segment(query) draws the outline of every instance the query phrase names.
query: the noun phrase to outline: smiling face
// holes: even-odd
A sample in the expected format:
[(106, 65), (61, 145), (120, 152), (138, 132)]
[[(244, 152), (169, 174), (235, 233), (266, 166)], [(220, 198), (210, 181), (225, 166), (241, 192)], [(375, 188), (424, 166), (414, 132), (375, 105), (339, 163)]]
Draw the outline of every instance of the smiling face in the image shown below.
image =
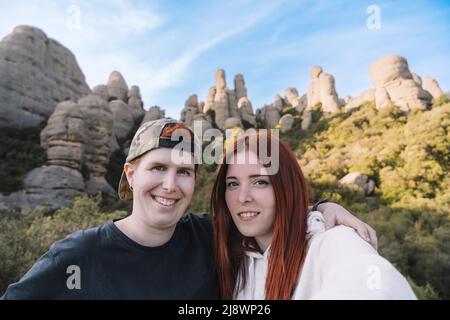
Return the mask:
[(192, 198), (195, 187), (195, 167), (192, 153), (182, 151), (181, 157), (182, 161), (176, 163), (172, 161), (172, 149), (166, 148), (159, 148), (151, 151), (145, 154), (134, 164), (126, 163), (124, 169), (129, 183), (133, 190), (133, 214), (137, 214), (141, 220), (149, 226), (154, 228), (163, 229), (174, 227), (184, 214)]
[(232, 218), (237, 228), (241, 234), (247, 237), (254, 237), (261, 249), (265, 251), (270, 244), (272, 236), (275, 217), (275, 197), (272, 184), (265, 168), (258, 161), (257, 155), (252, 152), (247, 152), (246, 156), (246, 160), (244, 164), (230, 164), (227, 171), (225, 199)]

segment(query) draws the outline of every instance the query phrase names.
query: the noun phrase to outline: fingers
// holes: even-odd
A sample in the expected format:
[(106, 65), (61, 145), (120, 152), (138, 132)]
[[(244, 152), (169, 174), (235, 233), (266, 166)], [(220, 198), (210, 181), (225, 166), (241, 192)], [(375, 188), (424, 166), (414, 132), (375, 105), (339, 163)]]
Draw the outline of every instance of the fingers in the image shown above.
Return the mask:
[[(368, 242), (376, 251), (378, 247), (378, 242), (376, 232), (372, 227), (357, 218), (344, 208), (340, 207), (344, 210), (339, 210), (339, 206), (337, 210), (335, 207), (333, 211), (329, 210), (323, 211), (322, 214), (325, 220), (325, 230), (329, 230), (337, 225), (344, 225), (351, 228), (355, 229), (361, 238)], [(331, 205), (338, 206), (335, 204), (329, 204)], [(338, 212), (339, 214), (334, 213)]]
[(371, 241), (370, 235), (368, 230), (365, 224), (360, 222), (360, 223), (357, 224), (356, 227), (354, 227), (361, 238), (370, 243)]
[(378, 241), (376, 233), (376, 230), (371, 227), (370, 225), (366, 224), (367, 229), (369, 234), (370, 240), (371, 245), (377, 250), (378, 250)]
[(362, 238), (370, 244), (376, 251), (378, 247), (377, 235), (376, 237), (376, 232), (373, 228), (368, 225), (364, 223), (358, 223), (357, 227), (355, 228), (357, 232), (360, 236)]

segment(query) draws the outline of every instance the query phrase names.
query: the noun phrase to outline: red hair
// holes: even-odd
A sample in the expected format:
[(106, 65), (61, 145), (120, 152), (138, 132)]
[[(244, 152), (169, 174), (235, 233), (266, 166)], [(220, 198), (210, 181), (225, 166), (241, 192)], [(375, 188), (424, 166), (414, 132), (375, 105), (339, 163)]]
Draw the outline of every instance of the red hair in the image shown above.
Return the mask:
[(193, 133), (191, 128), (188, 127), (185, 123), (181, 122), (176, 122), (178, 123), (170, 123), (166, 125), (163, 129), (161, 133), (161, 137), (164, 137), (171, 138), (173, 133), (177, 130), (179, 129), (183, 130), (187, 130), (189, 133), (191, 140), (194, 140), (194, 133)]
[[(259, 144), (262, 138), (267, 145), (268, 153), (271, 154), (272, 139), (279, 147), (279, 169), (277, 173), (269, 176), (274, 191), (275, 201), (275, 213), (274, 228), (270, 250), (269, 262), (265, 286), (265, 299), (269, 300), (282, 299), (286, 300), (291, 298), (296, 287), (298, 278), (306, 253), (306, 222), (308, 206), (310, 202), (309, 188), (294, 154), (286, 144), (270, 134), (256, 133), (256, 140)], [(249, 148), (249, 135), (237, 140), (228, 152), (218, 170), (218, 174), (213, 187), (210, 205), (213, 216), (214, 244), (214, 250), (217, 267), (221, 297), (225, 299), (232, 299), (245, 283), (246, 279), (246, 273), (244, 264), (246, 251), (253, 250), (244, 244), (250, 244), (255, 248), (259, 248), (254, 238), (243, 237), (233, 222), (225, 200), (226, 180), (228, 165), (225, 160), (228, 155), (237, 152), (239, 143), (244, 139), (245, 147)], [(242, 281), (237, 283), (238, 276)]]

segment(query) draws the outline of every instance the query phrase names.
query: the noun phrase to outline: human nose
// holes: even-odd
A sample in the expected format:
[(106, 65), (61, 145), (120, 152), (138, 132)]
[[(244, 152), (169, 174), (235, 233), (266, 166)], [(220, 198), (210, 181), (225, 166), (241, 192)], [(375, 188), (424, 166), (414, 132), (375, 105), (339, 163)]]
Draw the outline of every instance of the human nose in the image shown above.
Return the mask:
[(248, 187), (249, 186), (242, 185), (239, 190), (239, 194), (238, 199), (240, 203), (246, 203), (252, 201), (251, 193)]
[(176, 189), (176, 175), (174, 172), (168, 171), (165, 175), (163, 179), (163, 181), (162, 188), (167, 192), (174, 192)]

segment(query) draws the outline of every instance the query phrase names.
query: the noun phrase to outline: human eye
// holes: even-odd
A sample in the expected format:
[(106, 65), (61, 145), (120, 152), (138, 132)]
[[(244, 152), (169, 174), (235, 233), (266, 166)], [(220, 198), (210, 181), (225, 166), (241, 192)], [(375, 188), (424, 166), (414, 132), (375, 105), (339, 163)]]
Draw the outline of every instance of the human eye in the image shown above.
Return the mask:
[(239, 184), (235, 181), (228, 181), (226, 185), (227, 189), (231, 189), (229, 190), (235, 189), (238, 185)]
[(178, 170), (178, 174), (182, 175), (183, 176), (191, 176), (192, 172), (192, 170), (188, 168), (182, 168)]
[(165, 169), (165, 166), (161, 165), (156, 165), (152, 167), (151, 166), (151, 171), (161, 171), (159, 172), (165, 171), (166, 167)]
[(268, 181), (264, 179), (257, 179), (254, 183), (255, 185), (260, 186), (265, 186), (269, 185), (269, 181)]

